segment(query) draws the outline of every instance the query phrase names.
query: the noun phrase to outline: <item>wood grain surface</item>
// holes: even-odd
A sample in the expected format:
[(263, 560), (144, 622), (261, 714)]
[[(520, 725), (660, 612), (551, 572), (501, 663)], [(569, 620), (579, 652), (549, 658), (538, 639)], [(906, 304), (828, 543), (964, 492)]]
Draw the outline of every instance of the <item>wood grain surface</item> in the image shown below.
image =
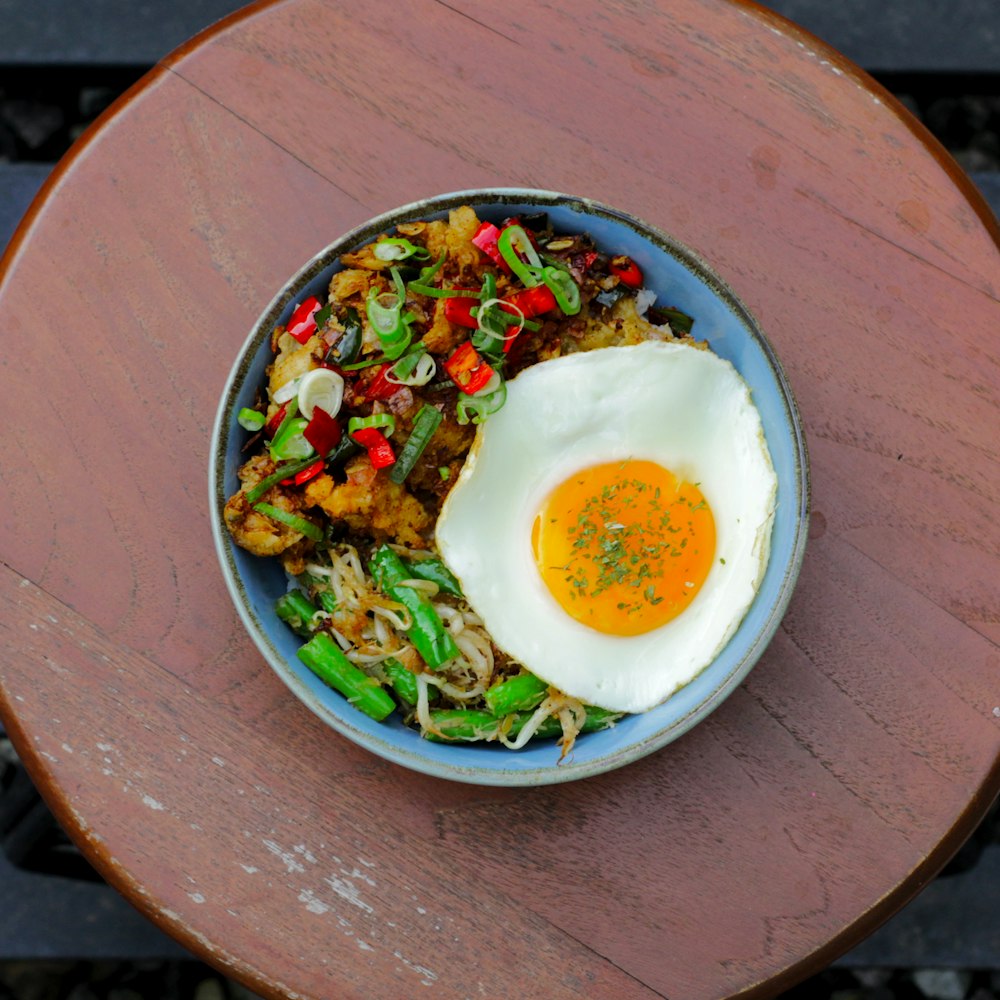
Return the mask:
[[(5, 724), (51, 806), (103, 874), (149, 916), (200, 955), (268, 997), (767, 997), (817, 969), (888, 917), (930, 879), (973, 828), (1000, 787), (1000, 322), (998, 224), (954, 164), (885, 92), (816, 40), (758, 6), (719, 0), (476, 3), (471, 0), (290, 0), (251, 8), (171, 56), (105, 116), (55, 173), (4, 257), (0, 289), (8, 420), (1, 446), (6, 515), (0, 571), (0, 704)], [(339, 234), (376, 213), (433, 193), (493, 185), (539, 187), (593, 197), (642, 217), (698, 250), (756, 314), (783, 361), (804, 418), (812, 462), (812, 533), (799, 585), (778, 636), (746, 682), (715, 714), (676, 743), (616, 773), (556, 787), (510, 791), (452, 784), (388, 765), (328, 730), (287, 693), (240, 628), (213, 555), (206, 483), (210, 426), (228, 369), (251, 324), (289, 274)]]

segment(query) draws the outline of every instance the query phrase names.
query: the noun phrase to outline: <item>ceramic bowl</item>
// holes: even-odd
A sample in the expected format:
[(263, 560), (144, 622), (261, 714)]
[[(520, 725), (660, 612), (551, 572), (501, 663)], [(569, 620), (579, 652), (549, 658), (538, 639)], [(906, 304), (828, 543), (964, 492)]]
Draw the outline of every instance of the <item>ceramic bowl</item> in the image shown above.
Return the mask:
[[(803, 557), (808, 515), (808, 468), (804, 435), (790, 388), (775, 353), (753, 317), (699, 255), (658, 230), (618, 210), (577, 197), (542, 191), (511, 189), (450, 193), (391, 211), (338, 238), (288, 280), (259, 318), (239, 353), (222, 394), (213, 433), (210, 467), (210, 495), (215, 543), (229, 592), (248, 632), (269, 664), (303, 704), (339, 733), (377, 755), (420, 772), (444, 778), (487, 785), (536, 785), (573, 780), (619, 768), (669, 744), (709, 715), (739, 685), (767, 647), (787, 607)], [(778, 497), (768, 569), (751, 608), (729, 643), (701, 674), (662, 704), (647, 713), (625, 717), (611, 729), (579, 737), (571, 753), (560, 764), (558, 747), (550, 740), (537, 741), (516, 752), (497, 744), (444, 744), (427, 741), (393, 717), (379, 724), (356, 710), (309, 671), (295, 656), (301, 641), (274, 613), (274, 601), (288, 586), (279, 562), (253, 556), (233, 544), (221, 518), (226, 499), (238, 489), (237, 472), (246, 435), (236, 424), (235, 413), (252, 403), (271, 358), (269, 339), (273, 326), (286, 321), (295, 304), (311, 294), (325, 301), (327, 285), (343, 254), (408, 220), (445, 217), (450, 209), (465, 204), (473, 206), (481, 218), (499, 221), (512, 215), (546, 211), (556, 231), (589, 232), (599, 247), (630, 255), (640, 266), (658, 302), (671, 304), (697, 318), (693, 334), (734, 365), (749, 385), (761, 417), (778, 480)]]

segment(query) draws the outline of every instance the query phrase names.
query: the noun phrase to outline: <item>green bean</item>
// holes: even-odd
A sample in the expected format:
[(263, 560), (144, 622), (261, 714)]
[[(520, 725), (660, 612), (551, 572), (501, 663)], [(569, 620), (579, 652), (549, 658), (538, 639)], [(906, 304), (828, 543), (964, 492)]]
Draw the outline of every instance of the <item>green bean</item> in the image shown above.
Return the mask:
[[(430, 716), (434, 725), (443, 735), (430, 732), (425, 734), (427, 739), (436, 742), (470, 742), (493, 739), (498, 735), (504, 720), (487, 711), (470, 709), (442, 709), (431, 711)], [(580, 733), (589, 733), (607, 728), (623, 714), (591, 706), (586, 706), (586, 718), (581, 728)], [(562, 726), (557, 716), (551, 716), (542, 721), (532, 738), (545, 739), (562, 735)], [(510, 739), (515, 739), (532, 716), (532, 712), (514, 713), (505, 735)]]
[(487, 740), (497, 735), (501, 720), (497, 718), (487, 711), (470, 709), (441, 709), (431, 711), (430, 715), (434, 726), (442, 733), (426, 732), (426, 738), (436, 742), (471, 741)]
[(328, 613), (335, 611), (337, 607), (337, 601), (333, 592), (329, 590), (324, 589), (317, 591), (316, 598), (319, 603), (322, 610)]
[(275, 603), (275, 611), (279, 618), (284, 621), (300, 636), (309, 637), (313, 632), (312, 622), (318, 610), (301, 590), (292, 590), (280, 596)]
[(460, 598), (464, 597), (459, 582), (441, 559), (435, 558), (419, 559), (405, 560), (404, 564), (411, 577), (425, 580), (436, 583), (441, 591)]
[(332, 638), (326, 632), (320, 632), (298, 650), (298, 656), (321, 680), (344, 695), (351, 704), (377, 721), (383, 721), (395, 708), (395, 703), (390, 695), (381, 686), (376, 678), (369, 676), (348, 660)]
[(370, 570), (375, 581), (385, 595), (404, 606), (411, 616), (411, 624), (406, 633), (410, 641), (431, 669), (438, 669), (445, 663), (459, 655), (459, 651), (452, 636), (448, 633), (435, 609), (427, 597), (412, 587), (403, 584), (412, 578), (399, 556), (387, 545), (383, 545), (374, 553), (370, 566)]
[(502, 716), (518, 711), (528, 711), (537, 707), (544, 699), (548, 690), (548, 685), (530, 673), (525, 672), (493, 685), (485, 694), (487, 706), (494, 716)]
[(418, 687), (415, 675), (396, 659), (388, 658), (382, 662), (382, 666), (393, 688), (399, 697), (410, 705), (416, 705), (418, 698)]

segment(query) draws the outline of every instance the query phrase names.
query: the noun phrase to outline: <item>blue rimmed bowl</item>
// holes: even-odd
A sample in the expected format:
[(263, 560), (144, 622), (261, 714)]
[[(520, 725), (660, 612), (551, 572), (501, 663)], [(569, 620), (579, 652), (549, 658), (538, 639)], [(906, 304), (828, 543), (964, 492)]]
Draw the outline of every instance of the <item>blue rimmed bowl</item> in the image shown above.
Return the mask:
[[(787, 381), (776, 355), (751, 314), (697, 254), (658, 230), (622, 212), (582, 198), (535, 190), (501, 189), (446, 194), (388, 212), (337, 239), (304, 266), (280, 290), (254, 326), (236, 360), (223, 391), (213, 431), (209, 475), (214, 541), (228, 589), (244, 625), (265, 659), (300, 701), (336, 731), (385, 759), (433, 776), (486, 785), (536, 785), (567, 781), (606, 772), (636, 760), (670, 743), (713, 712), (747, 675), (769, 643), (788, 605), (804, 554), (809, 500), (807, 452), (800, 419)], [(255, 557), (233, 544), (221, 516), (227, 499), (240, 487), (237, 476), (245, 434), (234, 419), (241, 406), (252, 406), (272, 357), (269, 341), (274, 325), (286, 322), (295, 304), (312, 294), (325, 301), (329, 279), (340, 268), (339, 257), (406, 221), (439, 218), (460, 205), (471, 205), (480, 217), (497, 222), (512, 215), (546, 211), (556, 232), (589, 232), (601, 249), (629, 255), (638, 263), (657, 299), (696, 317), (694, 336), (708, 340), (713, 351), (731, 362), (749, 385), (761, 418), (779, 484), (769, 564), (758, 593), (739, 629), (713, 662), (690, 683), (650, 712), (625, 717), (611, 729), (579, 737), (570, 755), (559, 764), (559, 750), (552, 740), (537, 741), (516, 752), (497, 744), (444, 744), (427, 741), (393, 717), (379, 724), (356, 710), (306, 668), (295, 654), (302, 641), (274, 614), (275, 601), (288, 587), (278, 560)]]

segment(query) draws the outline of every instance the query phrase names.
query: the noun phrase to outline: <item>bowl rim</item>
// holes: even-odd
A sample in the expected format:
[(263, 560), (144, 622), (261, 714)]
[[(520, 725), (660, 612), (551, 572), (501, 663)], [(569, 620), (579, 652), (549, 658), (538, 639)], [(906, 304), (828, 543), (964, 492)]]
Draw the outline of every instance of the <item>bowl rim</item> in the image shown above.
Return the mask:
[[(700, 254), (657, 227), (626, 212), (587, 197), (534, 188), (500, 187), (446, 192), (387, 210), (348, 230), (316, 253), (285, 281), (252, 324), (229, 371), (214, 420), (210, 439), (208, 488), (213, 542), (229, 596), (258, 652), (296, 697), (325, 724), (375, 755), (421, 773), (466, 783), (510, 787), (562, 783), (602, 774), (645, 757), (679, 738), (718, 708), (745, 679), (768, 647), (786, 612), (803, 563), (808, 535), (811, 487), (808, 447), (799, 409), (782, 363), (755, 316)], [(794, 535), (775, 598), (766, 617), (730, 672), (694, 707), (658, 731), (613, 749), (597, 758), (575, 763), (569, 759), (539, 767), (514, 769), (440, 762), (380, 739), (352, 725), (350, 718), (318, 702), (294, 676), (285, 658), (273, 648), (260, 623), (251, 612), (221, 512), (228, 498), (225, 487), (228, 436), (232, 427), (231, 410), (243, 383), (246, 371), (265, 343), (264, 329), (270, 331), (301, 290), (328, 269), (336, 267), (340, 255), (404, 221), (428, 217), (467, 204), (473, 207), (519, 205), (567, 209), (583, 216), (596, 216), (632, 229), (638, 237), (674, 257), (726, 305), (756, 343), (773, 377), (791, 437), (794, 465)], [(728, 646), (728, 642), (698, 676), (713, 665)]]

